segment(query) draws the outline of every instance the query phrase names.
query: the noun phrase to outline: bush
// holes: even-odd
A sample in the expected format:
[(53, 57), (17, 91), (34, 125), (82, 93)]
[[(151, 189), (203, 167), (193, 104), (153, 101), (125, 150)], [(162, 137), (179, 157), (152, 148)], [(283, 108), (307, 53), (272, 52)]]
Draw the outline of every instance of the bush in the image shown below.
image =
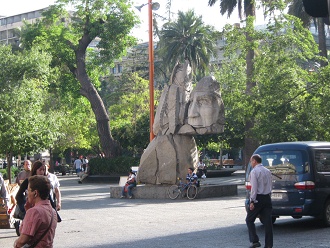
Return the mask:
[[(18, 177), (17, 176), (20, 171), (20, 169), (16, 167), (12, 167), (11, 170), (12, 178)], [(0, 169), (0, 173), (1, 173), (5, 181), (6, 180), (8, 179), (7, 170), (7, 169)]]
[(93, 175), (105, 175), (120, 174), (124, 174), (126, 175), (132, 166), (138, 166), (139, 164), (139, 158), (127, 157), (118, 157), (114, 158), (94, 158), (90, 160), (88, 164), (90, 168), (90, 173)]

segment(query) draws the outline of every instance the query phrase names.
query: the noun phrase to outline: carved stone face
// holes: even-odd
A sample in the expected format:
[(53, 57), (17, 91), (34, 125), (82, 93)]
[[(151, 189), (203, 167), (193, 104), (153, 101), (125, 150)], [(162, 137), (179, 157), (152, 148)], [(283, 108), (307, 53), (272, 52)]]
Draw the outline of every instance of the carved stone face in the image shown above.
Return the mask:
[(223, 103), (221, 97), (219, 93), (219, 86), (217, 82), (211, 77), (206, 77), (201, 80), (196, 86), (192, 92), (190, 96), (189, 106), (188, 113), (188, 124), (195, 128), (208, 128), (208, 133), (212, 131), (212, 126), (216, 124), (224, 124), (224, 118)]
[(188, 124), (189, 124), (194, 127), (208, 127), (216, 123), (218, 118), (218, 114), (220, 110), (220, 107), (216, 98), (216, 97), (211, 94), (210, 94), (203, 92), (193, 92), (190, 97), (191, 104), (190, 104), (188, 112)]

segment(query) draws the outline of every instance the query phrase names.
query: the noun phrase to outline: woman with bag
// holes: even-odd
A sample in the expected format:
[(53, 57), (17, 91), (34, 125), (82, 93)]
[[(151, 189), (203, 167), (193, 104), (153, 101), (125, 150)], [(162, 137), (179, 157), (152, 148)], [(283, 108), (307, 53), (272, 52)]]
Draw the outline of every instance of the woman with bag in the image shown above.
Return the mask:
[(38, 175), (29, 177), (28, 182), (28, 188), (27, 201), (31, 207), (27, 211), (24, 219), (21, 225), (20, 230), (21, 235), (14, 243), (14, 248), (23, 247), (49, 248), (53, 248), (53, 242), (55, 234), (55, 230), (57, 226), (56, 218), (57, 218), (55, 210), (52, 207), (48, 198), (50, 193), (50, 183), (47, 177)]
[(122, 193), (120, 198), (125, 198), (126, 192), (130, 200), (133, 196), (132, 195), (132, 188), (136, 187), (136, 176), (132, 169), (129, 171), (129, 175), (125, 184), (125, 185), (122, 190)]

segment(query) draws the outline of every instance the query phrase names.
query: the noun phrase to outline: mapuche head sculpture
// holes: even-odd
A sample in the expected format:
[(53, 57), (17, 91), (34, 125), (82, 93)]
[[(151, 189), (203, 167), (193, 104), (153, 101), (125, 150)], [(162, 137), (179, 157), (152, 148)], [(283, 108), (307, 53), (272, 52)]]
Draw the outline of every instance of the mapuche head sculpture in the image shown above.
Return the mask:
[(187, 124), (194, 128), (198, 134), (215, 133), (219, 133), (223, 132), (223, 128), (225, 123), (224, 112), (224, 105), (221, 96), (219, 83), (215, 79), (214, 77), (208, 76), (201, 79), (193, 90), (190, 95), (187, 120)]

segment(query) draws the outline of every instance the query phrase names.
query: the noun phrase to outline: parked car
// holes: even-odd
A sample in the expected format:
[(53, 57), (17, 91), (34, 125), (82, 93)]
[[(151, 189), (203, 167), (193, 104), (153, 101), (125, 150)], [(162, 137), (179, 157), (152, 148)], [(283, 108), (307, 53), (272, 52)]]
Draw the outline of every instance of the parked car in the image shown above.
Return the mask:
[[(326, 226), (330, 226), (330, 142), (307, 141), (305, 142), (286, 142), (262, 145), (256, 149), (255, 154), (259, 154), (262, 158), (262, 164), (272, 172), (273, 178), (273, 187), (271, 196), (273, 206), (272, 215), (273, 223), (281, 216), (291, 216), (294, 218), (300, 218), (304, 216), (313, 216), (321, 219)], [(246, 168), (245, 183), (247, 192), (246, 199), (246, 208), (250, 197), (251, 185), (249, 179), (249, 175), (252, 169), (250, 162)]]

